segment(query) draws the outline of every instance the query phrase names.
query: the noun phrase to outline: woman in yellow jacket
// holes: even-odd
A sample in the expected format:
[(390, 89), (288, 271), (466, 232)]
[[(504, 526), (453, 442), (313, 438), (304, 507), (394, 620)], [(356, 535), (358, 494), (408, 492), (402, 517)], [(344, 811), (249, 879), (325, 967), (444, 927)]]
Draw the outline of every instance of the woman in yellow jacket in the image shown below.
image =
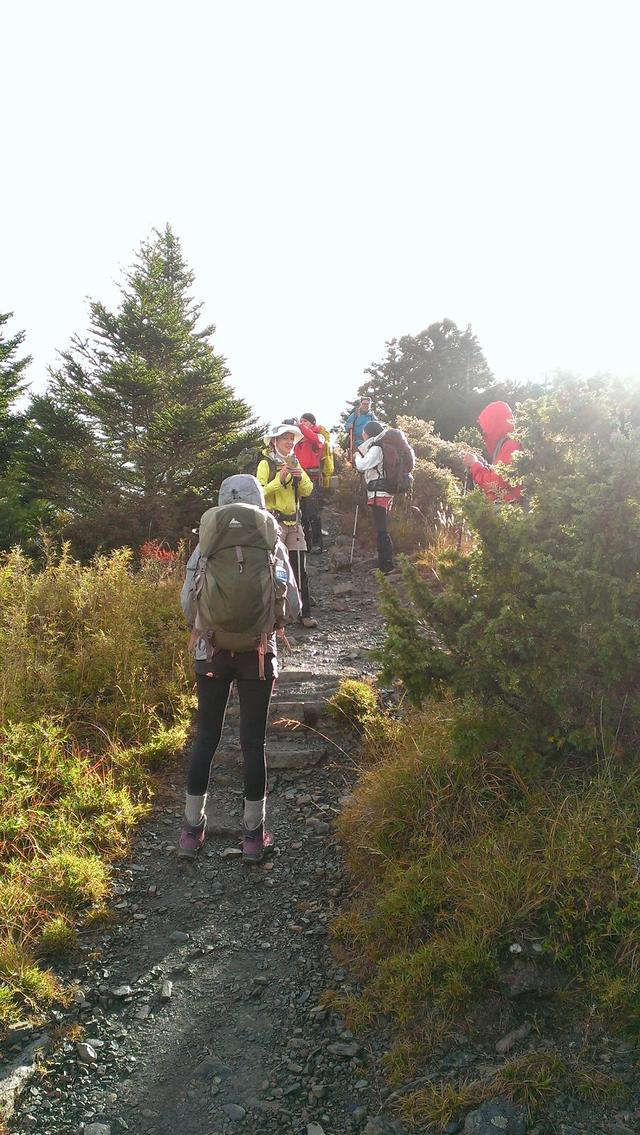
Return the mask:
[(300, 430), (291, 423), (284, 422), (273, 430), (267, 439), (267, 446), (257, 467), (256, 476), (264, 490), (266, 506), (281, 524), (283, 541), (288, 550), (291, 563), (298, 584), (302, 602), (301, 623), (308, 628), (318, 627), (317, 621), (311, 615), (309, 588), (306, 566), (306, 553), (307, 547), (299, 513), (299, 500), (308, 496), (314, 491), (313, 483), (293, 453), (294, 445), (303, 438)]

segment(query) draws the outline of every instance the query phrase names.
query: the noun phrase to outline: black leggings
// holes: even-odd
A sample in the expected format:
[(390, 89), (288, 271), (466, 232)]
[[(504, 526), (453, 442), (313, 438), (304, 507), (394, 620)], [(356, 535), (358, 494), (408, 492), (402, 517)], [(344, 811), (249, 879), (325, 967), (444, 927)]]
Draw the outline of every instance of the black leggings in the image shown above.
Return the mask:
[(381, 506), (374, 504), (369, 506), (377, 536), (378, 565), (380, 570), (387, 573), (393, 569), (393, 555), (394, 551), (392, 541), (388, 531), (387, 520), (387, 510)]
[(289, 554), (290, 563), (300, 592), (302, 607), (301, 612), (302, 617), (308, 617), (311, 613), (311, 609), (308, 576), (306, 568), (306, 552), (290, 551)]
[(313, 492), (307, 497), (301, 499), (301, 507), (302, 523), (306, 541), (309, 550), (314, 546), (321, 548), (323, 543), (322, 530), (321, 509), (322, 503), (321, 496), (322, 488), (315, 480)]
[[(269, 706), (274, 678), (262, 680), (237, 678), (240, 709), (240, 741), (244, 762), (245, 799), (254, 801), (263, 799), (266, 792), (265, 738)], [(201, 795), (206, 792), (212, 760), (220, 740), (232, 679), (209, 677), (197, 674), (198, 709), (196, 723), (196, 734), (192, 747), (187, 779), (187, 792), (191, 795)]]

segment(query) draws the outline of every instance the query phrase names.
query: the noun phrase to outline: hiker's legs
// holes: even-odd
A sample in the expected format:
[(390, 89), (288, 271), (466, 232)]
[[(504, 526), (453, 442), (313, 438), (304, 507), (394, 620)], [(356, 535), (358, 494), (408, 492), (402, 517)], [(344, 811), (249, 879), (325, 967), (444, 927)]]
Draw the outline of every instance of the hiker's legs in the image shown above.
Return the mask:
[[(313, 546), (322, 549), (323, 545), (322, 526), (321, 514), (322, 506), (322, 486), (320, 481), (314, 481), (314, 489), (310, 498), (314, 503), (311, 524), (311, 535)], [(309, 541), (307, 538), (307, 543), (309, 546)]]
[(313, 539), (313, 499), (315, 495), (315, 489), (311, 496), (302, 498), (301, 503), (301, 521), (307, 546), (309, 549), (312, 545)]
[(288, 550), (290, 562), (299, 588), (302, 603), (301, 618), (306, 627), (317, 626), (317, 622), (312, 619), (308, 577), (306, 567), (306, 541), (302, 526), (299, 522), (294, 525), (283, 525), (283, 538)]
[(376, 530), (377, 536), (378, 566), (381, 571), (386, 572), (393, 570), (393, 544), (388, 531), (387, 518), (387, 508), (374, 504), (370, 506), (373, 513), (374, 525)]
[(310, 617), (311, 611), (308, 577), (306, 567), (306, 553), (303, 551), (290, 551), (289, 555), (295, 578), (298, 584), (302, 602), (302, 618)]
[(264, 820), (264, 801), (266, 794), (266, 772), (265, 741), (268, 713), (273, 684), (273, 678), (261, 679), (237, 679), (240, 708), (240, 741), (244, 764), (245, 823), (249, 830), (254, 830)]
[(211, 764), (220, 739), (232, 678), (223, 679), (196, 674), (198, 706), (196, 721), (196, 734), (192, 745), (187, 778), (187, 797), (185, 811), (186, 820), (190, 825), (195, 826), (202, 821)]

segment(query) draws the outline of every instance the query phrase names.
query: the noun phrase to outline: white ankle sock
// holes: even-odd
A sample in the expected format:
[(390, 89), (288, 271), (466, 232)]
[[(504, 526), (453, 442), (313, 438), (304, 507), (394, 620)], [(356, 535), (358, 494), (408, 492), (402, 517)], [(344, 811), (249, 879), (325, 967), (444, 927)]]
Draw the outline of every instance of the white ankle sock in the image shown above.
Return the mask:
[(185, 817), (187, 824), (193, 827), (198, 827), (203, 818), (207, 794), (199, 795), (191, 795), (187, 792), (185, 806)]
[(265, 814), (266, 798), (255, 801), (245, 800), (244, 805), (244, 826), (249, 831), (255, 831), (260, 825), (264, 823)]

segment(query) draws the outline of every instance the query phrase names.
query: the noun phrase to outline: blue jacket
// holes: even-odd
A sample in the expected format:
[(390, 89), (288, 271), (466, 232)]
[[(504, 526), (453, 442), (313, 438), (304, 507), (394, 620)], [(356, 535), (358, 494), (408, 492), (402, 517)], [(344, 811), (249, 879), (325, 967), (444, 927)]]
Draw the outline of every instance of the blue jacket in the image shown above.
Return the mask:
[(354, 447), (361, 445), (364, 440), (364, 429), (367, 423), (374, 420), (374, 415), (370, 412), (356, 414), (355, 408), (345, 421), (345, 430), (348, 434), (353, 427), (353, 433)]

